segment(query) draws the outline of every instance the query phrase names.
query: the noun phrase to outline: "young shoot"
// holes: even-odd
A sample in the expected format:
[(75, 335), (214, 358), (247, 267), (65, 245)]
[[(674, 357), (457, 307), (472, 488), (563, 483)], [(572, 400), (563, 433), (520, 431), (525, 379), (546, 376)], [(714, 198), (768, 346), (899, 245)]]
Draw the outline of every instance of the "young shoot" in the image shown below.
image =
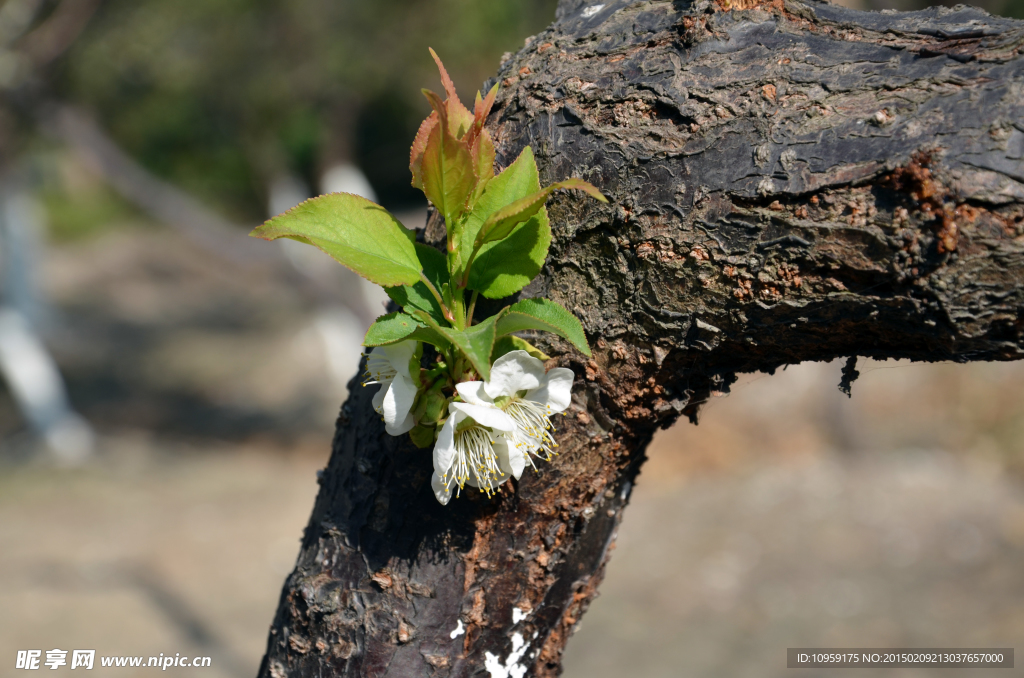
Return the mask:
[[(337, 193), (315, 197), (268, 221), (250, 234), (268, 240), (289, 238), (315, 246), (365, 278), (381, 286), (401, 310), (377, 318), (362, 343), (368, 348), (364, 385), (380, 385), (372, 403), (390, 435), (407, 435), (420, 448), (433, 447), (432, 489), (443, 505), (469, 485), (491, 495), (538, 459), (549, 460), (557, 448), (549, 417), (568, 408), (574, 373), (564, 367), (545, 371), (542, 353), (515, 333), (532, 330), (555, 333), (587, 356), (591, 354), (581, 322), (555, 301), (541, 298), (522, 299), (483, 319), (474, 316), (478, 298), (503, 299), (519, 292), (541, 272), (552, 237), (545, 203), (555, 190), (576, 189), (607, 203), (598, 189), (582, 179), (570, 178), (542, 188), (532, 150), (528, 145), (513, 163), (495, 175), (495, 147), (485, 124), (497, 97), (497, 84), (484, 97), (478, 91), (472, 112), (462, 104), (440, 59), (430, 50), (439, 70), (445, 97), (423, 90), (432, 110), (417, 132), (410, 151), (412, 182), (443, 217), (447, 236), (444, 252), (415, 241), (415, 235), (382, 207), (357, 195)], [(430, 365), (423, 365), (423, 344), (433, 345), (438, 359)]]

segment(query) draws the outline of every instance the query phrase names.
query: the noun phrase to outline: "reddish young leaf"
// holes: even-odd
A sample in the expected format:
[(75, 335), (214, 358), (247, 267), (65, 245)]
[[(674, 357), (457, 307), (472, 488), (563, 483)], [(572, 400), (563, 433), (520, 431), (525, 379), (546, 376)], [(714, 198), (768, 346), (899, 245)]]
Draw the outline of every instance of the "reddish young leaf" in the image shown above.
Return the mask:
[(458, 99), (454, 84), (446, 70), (441, 60), (437, 54), (432, 48), (427, 47), (439, 70), (443, 86), (448, 97), (457, 101)]
[(412, 144), (410, 151), (410, 170), (412, 174), (412, 184), (414, 187), (422, 190), (423, 186), (422, 179), (422, 166), (423, 156), (430, 133), (438, 123), (439, 118), (437, 112), (432, 112), (421, 124)]
[(587, 181), (574, 177), (553, 184), (548, 188), (557, 189), (574, 189), (582, 191), (601, 202), (606, 203), (608, 202), (607, 198), (594, 186)]
[(428, 90), (422, 90), (438, 116), (438, 123), (430, 130), (420, 168), (424, 192), (428, 198), (443, 214), (450, 230), (465, 211), (466, 205), (477, 183), (471, 150), (464, 141), (457, 139), (450, 131), (446, 107), (437, 94)]
[(481, 130), (474, 140), (471, 150), (474, 172), (477, 178), (477, 183), (470, 197), (467, 208), (471, 207), (481, 195), (489, 182), (494, 176), (495, 149), (489, 133), (485, 130)]
[(428, 48), (439, 69), (443, 86), (448, 98), (445, 103), (447, 108), (449, 126), (452, 135), (457, 138), (461, 137), (469, 130), (472, 125), (474, 117), (459, 99), (454, 85), (436, 52), (432, 48)]
[(496, 82), (482, 102), (477, 94), (478, 98), (475, 107), (474, 121), (475, 125), (482, 128), (494, 104), (499, 85)]
[(433, 109), (434, 114), (438, 115), (441, 121), (447, 126), (448, 115), (447, 108), (444, 104), (439, 95), (431, 90), (423, 88), (421, 91)]
[(495, 100), (499, 84), (495, 84), (489, 92), (486, 98), (482, 98), (480, 92), (477, 92), (475, 102), (475, 110), (473, 124), (465, 138), (472, 147), (476, 142), (476, 138), (482, 130)]

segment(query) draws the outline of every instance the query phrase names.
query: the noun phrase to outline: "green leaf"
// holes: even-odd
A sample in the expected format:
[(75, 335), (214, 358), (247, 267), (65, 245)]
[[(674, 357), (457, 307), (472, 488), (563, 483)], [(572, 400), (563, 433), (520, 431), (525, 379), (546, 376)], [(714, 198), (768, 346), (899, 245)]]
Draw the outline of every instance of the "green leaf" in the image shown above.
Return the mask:
[(441, 296), (442, 300), (450, 310), (453, 306), (453, 297), (450, 283), (446, 283), (441, 286), (440, 291)]
[(363, 346), (374, 347), (395, 343), (405, 339), (420, 327), (424, 327), (423, 323), (404, 313), (395, 312), (378, 317), (367, 331), (363, 342)]
[(392, 344), (405, 340), (416, 340), (429, 343), (446, 349), (450, 342), (425, 324), (408, 314), (396, 312), (379, 317), (371, 326), (364, 337), (363, 346), (372, 347)]
[(505, 335), (497, 338), (492, 353), (491, 359), (492, 363), (502, 356), (514, 350), (524, 350), (531, 356), (544, 361), (551, 358), (545, 354), (529, 342), (519, 337), (512, 335)]
[(487, 130), (481, 130), (472, 140), (471, 151), (474, 167), (474, 172), (477, 178), (477, 182), (470, 197), (470, 204), (474, 207), (489, 183), (494, 177), (494, 165), (496, 154), (493, 142)]
[(409, 339), (431, 344), (445, 351), (450, 346), (450, 342), (445, 337), (438, 333), (428, 326), (418, 328), (406, 338)]
[(462, 351), (470, 361), (483, 381), (489, 380), (490, 358), (496, 335), (495, 324), (500, 314), (489, 318), (460, 332), (453, 329), (446, 333), (446, 337)]
[[(515, 227), (510, 235), (500, 242), (484, 244), (480, 249), (469, 273), (468, 286), (479, 291), (487, 298), (497, 299), (511, 295), (523, 288), (539, 273), (546, 257), (551, 238), (550, 227), (545, 209), (541, 207), (529, 220)], [(484, 224), (492, 215), (507, 205), (540, 191), (539, 177), (531, 147), (527, 146), (513, 163), (490, 181), (464, 223), (460, 244), (465, 260), (473, 250), (476, 238)], [(465, 271), (458, 271), (457, 275), (465, 275)]]
[(315, 246), (368, 280), (383, 286), (413, 284), (420, 279), (421, 265), (414, 246), (414, 234), (403, 226), (382, 207), (362, 197), (345, 193), (333, 193), (308, 200), (256, 228), (250, 235), (268, 240), (286, 237)]
[(427, 197), (441, 212), (450, 228), (464, 213), (467, 201), (477, 182), (474, 172), (472, 155), (468, 144), (459, 140), (452, 134), (448, 124), (448, 115), (445, 105), (435, 93), (423, 90), (439, 117), (439, 123), (431, 129), (424, 151), (421, 164), (423, 190)]
[(582, 324), (573, 314), (556, 302), (547, 299), (536, 298), (522, 300), (510, 306), (497, 323), (497, 332), (499, 336), (523, 330), (540, 330), (554, 333), (567, 340), (583, 353), (589, 357), (591, 353)]
[(511, 203), (491, 214), (478, 232), (474, 244), (475, 249), (485, 243), (500, 240), (508, 236), (516, 225), (527, 220), (537, 213), (544, 204), (551, 192), (551, 187)]
[(542, 190), (511, 203), (491, 214), (480, 229), (475, 241), (475, 248), (484, 243), (500, 240), (508, 236), (517, 224), (527, 220), (539, 211), (554, 190), (572, 188), (581, 190), (603, 202), (607, 202), (606, 198), (593, 186), (587, 182), (576, 178), (570, 179), (550, 185)]
[(540, 190), (539, 177), (531, 147), (526, 146), (515, 161), (487, 183), (484, 191), (475, 203), (472, 211), (467, 215), (458, 244), (466, 259), (473, 249), (479, 231), (490, 216), (505, 206)]
[[(416, 309), (425, 311), (439, 322), (444, 322), (442, 310), (436, 299), (424, 283), (420, 281), (413, 285), (385, 288), (387, 295), (405, 310)], [(415, 248), (425, 276), (439, 290), (448, 282), (448, 272), (446, 258), (444, 254), (429, 246), (416, 243)]]
[(551, 240), (551, 232), (546, 210), (543, 206), (532, 218), (514, 228), (511, 234), (503, 240), (483, 245), (473, 262), (469, 273), (468, 288), (480, 291), (485, 298), (498, 299), (512, 295), (524, 288), (540, 271), (546, 258)]
[(436, 332), (442, 335), (458, 348), (469, 360), (481, 379), (489, 381), (490, 357), (493, 349), (496, 336), (496, 323), (504, 310), (462, 331), (449, 327), (443, 327), (438, 324), (424, 312), (420, 311), (415, 312), (416, 317), (422, 320)]

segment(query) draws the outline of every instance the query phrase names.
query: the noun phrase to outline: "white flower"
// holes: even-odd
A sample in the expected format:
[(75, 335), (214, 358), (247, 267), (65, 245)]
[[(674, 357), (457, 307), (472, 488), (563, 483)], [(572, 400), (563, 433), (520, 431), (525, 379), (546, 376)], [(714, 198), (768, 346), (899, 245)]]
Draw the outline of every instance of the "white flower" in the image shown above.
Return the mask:
[(511, 443), (509, 462), (513, 476), (519, 479), (527, 463), (535, 468), (531, 455), (550, 461), (557, 445), (550, 433), (550, 415), (566, 411), (571, 401), (571, 389), (574, 378), (573, 372), (565, 368), (555, 368), (545, 373), (543, 363), (521, 349), (504, 354), (493, 364), (489, 382), (466, 382), (456, 385), (460, 396), (468, 403), (480, 408), (492, 408), (500, 410), (509, 416), (516, 426), (507, 436)]
[(372, 404), (375, 410), (382, 415), (387, 433), (396, 437), (413, 429), (416, 423), (411, 411), (418, 389), (410, 374), (410, 361), (417, 347), (417, 342), (409, 340), (374, 348), (367, 355), (366, 370), (363, 386), (378, 384), (382, 386), (373, 397)]
[(502, 432), (509, 432), (516, 426), (511, 418), (503, 412), (493, 407), (484, 407), (466, 403), (451, 402), (449, 406), (449, 415), (438, 435), (433, 452), (434, 473), (431, 480), (432, 488), (440, 504), (448, 504), (455, 486), (461, 491), (465, 484), (481, 489), (489, 495), (511, 476), (512, 469), (509, 463), (509, 444)]

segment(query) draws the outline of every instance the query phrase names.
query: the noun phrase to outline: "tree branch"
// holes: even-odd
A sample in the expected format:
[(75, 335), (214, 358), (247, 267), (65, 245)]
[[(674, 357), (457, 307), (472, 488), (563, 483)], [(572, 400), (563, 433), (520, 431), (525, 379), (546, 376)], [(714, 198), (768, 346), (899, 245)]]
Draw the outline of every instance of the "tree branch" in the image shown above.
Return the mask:
[[(296, 567), (285, 585), (260, 676), (436, 676), (558, 675), (563, 646), (598, 587), (608, 550), (653, 432), (685, 414), (693, 421), (711, 393), (727, 391), (737, 374), (847, 355), (924, 360), (1012, 360), (1024, 356), (1024, 72), (1024, 24), (967, 8), (884, 14), (859, 12), (810, 0), (591, 3), (562, 0), (555, 23), (501, 68), (502, 93), (489, 123), (504, 166), (530, 143), (546, 182), (577, 176), (593, 182), (612, 200), (608, 207), (563, 194), (548, 203), (554, 235), (549, 263), (523, 296), (547, 296), (581, 316), (595, 353), (589, 361), (558, 339), (537, 338), (543, 349), (578, 375), (570, 415), (559, 424), (560, 457), (490, 501), (474, 494), (440, 508), (430, 492), (430, 458), (403, 439), (387, 437), (369, 404), (371, 394), (355, 387), (339, 418), (332, 454)], [(445, 242), (437, 216), (426, 229), (431, 243)]]
[(50, 63), (66, 51), (77, 38), (101, 4), (103, 0), (63, 0), (45, 22), (23, 38), (20, 47), (30, 59), (37, 69)]
[(276, 263), (281, 259), (276, 248), (268, 248), (246, 237), (246, 229), (235, 225), (220, 217), (179, 189), (153, 176), (125, 153), (84, 113), (68, 105), (41, 106), (40, 122), (44, 130), (68, 144), (124, 197), (141, 208), (156, 220), (181, 230), (186, 237), (202, 247), (236, 264), (246, 265)]
[[(322, 304), (333, 305), (340, 302), (348, 308), (368, 327), (380, 312), (369, 308), (364, 297), (358, 291), (359, 281), (355, 273), (346, 269), (341, 270), (337, 280), (323, 281), (289, 264), (279, 247), (267, 247), (266, 243), (247, 237), (249, 227), (228, 221), (182, 190), (150, 173), (127, 154), (86, 114), (69, 105), (45, 102), (34, 105), (32, 112), (43, 131), (67, 144), (123, 197), (156, 220), (177, 230), (192, 243), (231, 266), (261, 269), (298, 287)], [(336, 286), (338, 282), (350, 293), (340, 295)]]

